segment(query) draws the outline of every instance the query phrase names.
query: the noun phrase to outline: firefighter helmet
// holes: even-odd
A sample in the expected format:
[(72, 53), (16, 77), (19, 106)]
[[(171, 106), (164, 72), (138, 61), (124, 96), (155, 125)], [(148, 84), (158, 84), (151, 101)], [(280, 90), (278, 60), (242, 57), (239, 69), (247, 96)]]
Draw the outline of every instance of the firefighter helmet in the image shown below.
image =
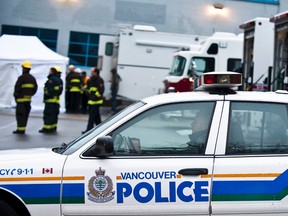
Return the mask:
[(25, 68), (31, 69), (32, 67), (32, 65), (30, 61), (26, 61), (22, 62), (22, 67)]
[(79, 68), (77, 68), (76, 67), (75, 72), (80, 73), (83, 71)]
[(54, 66), (53, 68), (55, 69), (57, 73), (61, 73), (61, 68), (58, 66)]

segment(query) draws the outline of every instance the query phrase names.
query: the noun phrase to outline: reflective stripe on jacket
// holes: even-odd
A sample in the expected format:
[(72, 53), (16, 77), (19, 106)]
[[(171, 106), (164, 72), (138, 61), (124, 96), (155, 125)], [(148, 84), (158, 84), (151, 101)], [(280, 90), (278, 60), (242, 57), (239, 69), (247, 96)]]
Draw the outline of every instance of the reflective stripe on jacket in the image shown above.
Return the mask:
[(70, 92), (81, 92), (81, 80), (77, 79), (71, 79), (70, 84), (71, 82), (72, 86), (70, 89)]
[(60, 103), (60, 96), (62, 92), (63, 88), (63, 83), (61, 79), (57, 76), (53, 74), (52, 74), (48, 76), (48, 79), (45, 84), (44, 89), (44, 103)]
[(67, 76), (66, 80), (67, 90), (70, 92), (81, 92), (82, 82), (82, 78), (80, 74), (75, 72), (70, 72)]
[(15, 84), (14, 88), (14, 92), (13, 94), (17, 103), (27, 102), (31, 102), (31, 100), (32, 96), (36, 93), (38, 86), (36, 80), (31, 74), (27, 73), (24, 73), (20, 76), (19, 76)]
[(103, 104), (104, 100), (103, 101), (104, 86), (104, 82), (102, 78), (100, 77), (91, 77), (87, 84), (89, 92), (88, 105), (99, 105)]
[(18, 98), (17, 97), (16, 102), (21, 102), (19, 103), (24, 102), (31, 102), (31, 98), (33, 97), (25, 95), (24, 94), (23, 98)]

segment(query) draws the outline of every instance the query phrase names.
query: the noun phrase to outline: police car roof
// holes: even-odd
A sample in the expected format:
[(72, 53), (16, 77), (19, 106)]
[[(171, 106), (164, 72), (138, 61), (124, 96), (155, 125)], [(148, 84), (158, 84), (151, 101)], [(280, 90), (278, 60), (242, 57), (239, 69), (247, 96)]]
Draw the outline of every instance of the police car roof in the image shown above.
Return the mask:
[(142, 100), (144, 103), (153, 104), (159, 104), (168, 103), (179, 102), (198, 101), (204, 101), (219, 100), (219, 95), (214, 95), (207, 93), (209, 92), (201, 91), (197, 91), (192, 92), (188, 92), (176, 93), (171, 93), (156, 95), (142, 99)]
[(288, 103), (288, 94), (279, 93), (273, 92), (262, 92), (240, 91), (236, 91), (236, 94), (218, 95), (220, 94), (211, 94), (207, 91), (192, 91), (194, 92), (172, 93), (162, 94), (149, 97), (142, 99), (143, 102), (152, 105), (157, 105), (173, 103), (181, 102), (204, 101), (215, 101), (220, 100), (224, 100), (243, 101), (249, 101), (254, 102), (252, 101), (263, 102), (279, 102)]

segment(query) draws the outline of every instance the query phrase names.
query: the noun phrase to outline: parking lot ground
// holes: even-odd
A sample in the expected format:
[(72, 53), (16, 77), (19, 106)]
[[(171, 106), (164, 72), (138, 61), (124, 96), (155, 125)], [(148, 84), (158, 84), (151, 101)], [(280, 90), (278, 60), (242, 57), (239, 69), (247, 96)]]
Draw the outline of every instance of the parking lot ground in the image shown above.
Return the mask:
[[(38, 147), (45, 147), (49, 148), (60, 145), (63, 143), (68, 143), (81, 135), (86, 128), (88, 119), (88, 114), (70, 114), (63, 112), (60, 113), (59, 116), (57, 132), (50, 134), (42, 134), (38, 132), (43, 126), (43, 110), (31, 110), (25, 134), (21, 135), (13, 134), (12, 131), (16, 129), (17, 125), (15, 115), (15, 108), (11, 108), (7, 109), (2, 108), (0, 111), (0, 150), (11, 149), (33, 148)], [(110, 107), (100, 106), (100, 112), (102, 120), (103, 121), (110, 116)]]

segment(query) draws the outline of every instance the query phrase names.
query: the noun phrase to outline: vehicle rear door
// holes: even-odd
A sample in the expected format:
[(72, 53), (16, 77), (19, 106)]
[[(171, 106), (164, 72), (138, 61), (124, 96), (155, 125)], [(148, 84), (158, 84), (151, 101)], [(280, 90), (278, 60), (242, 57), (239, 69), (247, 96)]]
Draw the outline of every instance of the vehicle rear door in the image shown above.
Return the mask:
[(212, 200), (212, 211), (213, 215), (242, 215), (246, 214), (273, 215), (284, 215), (288, 213), (287, 183), (288, 171), (288, 148), (287, 129), (288, 123), (287, 108), (287, 104), (283, 99), (277, 103), (275, 99), (269, 100), (256, 98), (244, 99), (234, 95), (227, 98), (232, 100), (225, 102), (217, 144), (213, 177)]

